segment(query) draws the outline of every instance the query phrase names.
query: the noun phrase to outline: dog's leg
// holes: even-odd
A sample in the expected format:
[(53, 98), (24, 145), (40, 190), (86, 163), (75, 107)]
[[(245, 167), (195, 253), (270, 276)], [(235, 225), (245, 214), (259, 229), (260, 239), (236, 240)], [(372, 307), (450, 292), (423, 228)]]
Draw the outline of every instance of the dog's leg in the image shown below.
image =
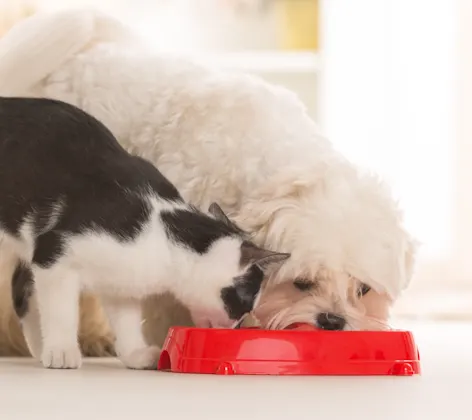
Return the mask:
[(164, 341), (171, 326), (194, 326), (189, 311), (171, 294), (166, 293), (161, 295), (153, 295), (145, 299), (142, 305), (143, 321), (143, 331), (146, 341), (151, 345), (162, 346)]
[(114, 348), (114, 337), (109, 325), (103, 306), (99, 298), (89, 293), (82, 293), (80, 301), (80, 314), (79, 341), (82, 353), (86, 357), (107, 357), (116, 355)]
[(115, 349), (118, 356), (128, 368), (137, 369), (151, 369), (156, 367), (160, 352), (160, 348), (156, 346), (148, 346), (144, 338), (142, 331), (142, 324), (141, 301), (136, 299), (114, 299), (106, 298), (104, 302), (105, 311), (107, 312), (111, 326), (116, 338)]
[(79, 323), (79, 302), (80, 288), (78, 274), (60, 265), (56, 265), (50, 268), (33, 267), (33, 274), (39, 312), (43, 346), (41, 356), (41, 363), (48, 368), (77, 368), (81, 366), (81, 354), (77, 339)]

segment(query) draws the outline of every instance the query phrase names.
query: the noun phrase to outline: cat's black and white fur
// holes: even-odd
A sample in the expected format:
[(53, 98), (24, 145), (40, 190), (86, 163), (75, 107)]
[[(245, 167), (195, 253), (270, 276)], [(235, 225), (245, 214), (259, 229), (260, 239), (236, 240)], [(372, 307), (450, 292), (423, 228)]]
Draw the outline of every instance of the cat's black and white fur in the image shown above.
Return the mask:
[(187, 306), (200, 325), (228, 328), (245, 313), (251, 311), (260, 290), (264, 269), (270, 264), (281, 264), (289, 255), (260, 249), (246, 239), (244, 233), (231, 223), (216, 204), (210, 208), (211, 216), (202, 213), (185, 203), (174, 186), (151, 163), (127, 153), (100, 122), (71, 105), (47, 99), (0, 98), (0, 257), (16, 266), (12, 279), (12, 298), (31, 352), (47, 368), (78, 368), (82, 361), (77, 339), (80, 292), (87, 288), (100, 296), (116, 337), (116, 351), (126, 366), (133, 368), (147, 368), (155, 364), (160, 349), (147, 346), (141, 332), (141, 299), (150, 294), (172, 292)]

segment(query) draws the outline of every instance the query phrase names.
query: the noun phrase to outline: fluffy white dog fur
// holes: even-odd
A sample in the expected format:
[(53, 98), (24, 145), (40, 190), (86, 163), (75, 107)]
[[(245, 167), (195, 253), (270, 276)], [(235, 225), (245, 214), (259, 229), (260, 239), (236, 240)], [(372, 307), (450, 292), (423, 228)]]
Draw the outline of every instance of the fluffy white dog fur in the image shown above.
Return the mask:
[[(318, 313), (329, 312), (344, 316), (348, 329), (377, 329), (386, 326), (390, 307), (411, 279), (416, 245), (403, 228), (401, 214), (390, 193), (374, 175), (363, 174), (335, 150), (320, 134), (297, 97), (286, 89), (268, 84), (255, 77), (209, 68), (186, 59), (162, 55), (145, 49), (128, 29), (110, 17), (91, 10), (75, 10), (35, 16), (16, 25), (0, 42), (0, 95), (39, 96), (59, 99), (77, 105), (105, 123), (127, 149), (151, 160), (179, 189), (186, 199), (205, 209), (215, 200), (241, 226), (254, 234), (256, 242), (263, 246), (292, 253), (291, 260), (269, 278), (257, 316), (268, 327), (281, 328), (294, 321), (314, 322)], [(107, 325), (96, 299), (84, 296), (81, 341), (86, 354), (106, 354), (111, 342)], [(160, 341), (171, 322), (186, 323), (190, 321), (182, 308), (168, 296), (149, 300), (144, 309), (149, 341)], [(21, 353), (26, 351), (11, 310), (8, 292), (2, 292), (0, 303), (0, 353), (11, 353), (13, 346)], [(2, 289), (9, 288), (11, 268), (0, 267)], [(358, 298), (357, 291), (363, 282), (373, 289), (362, 298)], [(312, 284), (305, 290), (296, 287), (294, 281)]]

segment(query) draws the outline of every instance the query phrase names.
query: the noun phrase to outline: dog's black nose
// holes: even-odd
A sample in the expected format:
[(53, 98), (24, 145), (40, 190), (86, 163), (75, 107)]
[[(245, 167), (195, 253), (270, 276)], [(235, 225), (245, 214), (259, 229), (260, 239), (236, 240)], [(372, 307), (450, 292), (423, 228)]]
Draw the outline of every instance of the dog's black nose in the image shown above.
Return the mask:
[(329, 330), (338, 331), (343, 330), (346, 324), (346, 320), (342, 317), (333, 313), (328, 312), (324, 312), (317, 315), (316, 322), (317, 327), (325, 330)]

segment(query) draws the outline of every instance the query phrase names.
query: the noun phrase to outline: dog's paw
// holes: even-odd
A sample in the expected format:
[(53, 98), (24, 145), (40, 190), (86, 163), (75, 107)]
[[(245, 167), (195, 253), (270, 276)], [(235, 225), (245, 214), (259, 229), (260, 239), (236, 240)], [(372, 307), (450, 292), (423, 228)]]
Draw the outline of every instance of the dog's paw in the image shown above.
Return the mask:
[(113, 334), (107, 334), (105, 335), (92, 335), (84, 337), (79, 337), (79, 341), (82, 353), (86, 357), (113, 357), (117, 355), (114, 348), (114, 342), (115, 340)]
[(161, 352), (160, 348), (156, 346), (150, 346), (138, 349), (137, 349), (127, 355), (121, 356), (120, 358), (125, 366), (131, 369), (138, 369), (142, 370), (147, 369), (155, 369)]
[(41, 361), (42, 365), (46, 368), (57, 369), (76, 369), (81, 367), (82, 361), (82, 356), (80, 350), (78, 346), (74, 346), (67, 348), (45, 347), (41, 355)]

